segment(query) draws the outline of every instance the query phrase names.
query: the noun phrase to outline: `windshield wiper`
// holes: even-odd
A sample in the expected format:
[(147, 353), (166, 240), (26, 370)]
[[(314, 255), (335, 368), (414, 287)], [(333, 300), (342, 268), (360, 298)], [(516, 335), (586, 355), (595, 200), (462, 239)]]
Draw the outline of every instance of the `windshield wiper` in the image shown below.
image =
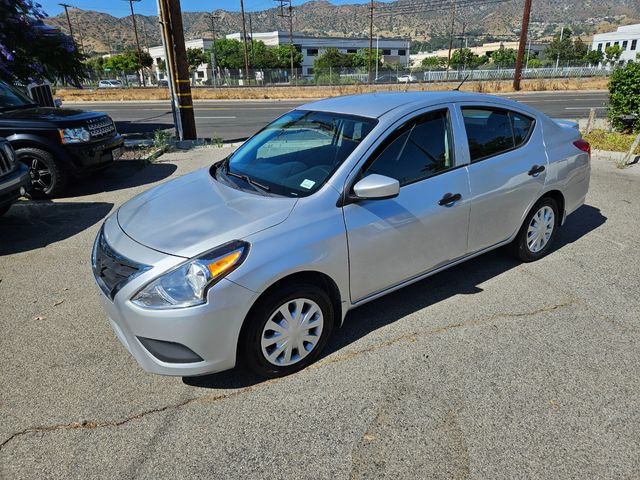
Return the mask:
[(233, 172), (229, 169), (228, 161), (225, 161), (226, 165), (226, 175), (234, 177), (243, 180), (252, 186), (260, 188), (261, 190), (269, 192), (271, 189), (270, 187), (261, 183), (257, 181), (245, 174), (241, 174)]

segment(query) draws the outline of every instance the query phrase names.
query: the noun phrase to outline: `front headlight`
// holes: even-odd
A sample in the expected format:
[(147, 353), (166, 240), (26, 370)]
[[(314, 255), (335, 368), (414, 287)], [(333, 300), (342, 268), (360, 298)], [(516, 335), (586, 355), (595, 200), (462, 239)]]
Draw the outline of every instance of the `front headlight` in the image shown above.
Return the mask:
[(77, 143), (86, 142), (90, 141), (91, 137), (90, 133), (87, 129), (83, 127), (73, 128), (60, 129), (59, 132), (61, 141), (63, 144), (70, 143)]
[(195, 306), (206, 302), (206, 295), (209, 288), (240, 265), (246, 257), (249, 249), (249, 244), (241, 241), (233, 241), (199, 256), (184, 263), (154, 280), (141, 289), (131, 300), (135, 304), (142, 307), (157, 309), (180, 308)]

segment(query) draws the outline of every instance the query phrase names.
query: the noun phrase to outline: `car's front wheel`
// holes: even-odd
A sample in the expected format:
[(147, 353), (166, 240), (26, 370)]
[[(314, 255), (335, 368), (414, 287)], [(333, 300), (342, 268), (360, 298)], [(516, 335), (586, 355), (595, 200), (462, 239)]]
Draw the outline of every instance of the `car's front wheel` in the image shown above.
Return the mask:
[(555, 239), (560, 222), (560, 218), (557, 203), (553, 198), (548, 197), (544, 197), (537, 202), (526, 217), (521, 228), (513, 242), (510, 246), (511, 252), (518, 258), (523, 261), (528, 262), (534, 261), (548, 254)]
[(304, 368), (316, 360), (324, 348), (333, 328), (335, 313), (329, 296), (320, 288), (311, 284), (288, 287), (268, 295), (255, 306), (247, 319), (247, 323), (242, 340), (240, 360), (256, 374), (266, 377), (277, 377), (287, 375)]
[(29, 168), (29, 173), (31, 177), (31, 184), (29, 194), (32, 198), (50, 198), (55, 196), (62, 192), (67, 182), (67, 172), (53, 157), (50, 153), (44, 150), (36, 148), (21, 148), (16, 151), (16, 157)]

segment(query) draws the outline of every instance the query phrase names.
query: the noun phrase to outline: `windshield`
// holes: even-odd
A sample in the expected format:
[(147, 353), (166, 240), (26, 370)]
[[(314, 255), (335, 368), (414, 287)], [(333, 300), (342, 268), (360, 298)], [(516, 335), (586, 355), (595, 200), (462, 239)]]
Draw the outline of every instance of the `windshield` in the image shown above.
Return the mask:
[(310, 195), (321, 187), (375, 126), (376, 120), (332, 113), (296, 110), (284, 115), (269, 125), (242, 145), (229, 159), (226, 165), (227, 174), (237, 178), (244, 177), (245, 181), (258, 186), (275, 194), (298, 197)]
[(1, 81), (0, 82), (0, 111), (23, 107), (33, 105), (34, 103), (29, 97), (18, 90)]

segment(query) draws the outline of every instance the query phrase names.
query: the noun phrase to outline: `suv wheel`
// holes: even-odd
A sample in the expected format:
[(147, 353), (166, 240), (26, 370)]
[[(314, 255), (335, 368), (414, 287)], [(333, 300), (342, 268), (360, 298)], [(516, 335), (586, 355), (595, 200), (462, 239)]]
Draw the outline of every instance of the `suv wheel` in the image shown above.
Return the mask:
[(247, 319), (247, 325), (242, 340), (240, 360), (255, 373), (264, 377), (277, 377), (287, 375), (304, 368), (316, 360), (326, 345), (334, 324), (334, 313), (331, 301), (326, 293), (316, 285), (302, 285), (290, 286), (259, 301)]
[(47, 151), (35, 148), (21, 148), (15, 151), (17, 158), (28, 167), (31, 178), (31, 186), (29, 192), (29, 196), (33, 198), (49, 198), (59, 194), (63, 190), (67, 180), (67, 173), (59, 163), (55, 161), (52, 155)]
[(560, 224), (560, 218), (557, 205), (554, 199), (546, 197), (538, 201), (531, 210), (527, 216), (518, 234), (513, 242), (510, 246), (511, 253), (524, 262), (529, 262), (537, 260), (548, 254), (551, 248), (552, 243), (556, 236), (558, 228)]

